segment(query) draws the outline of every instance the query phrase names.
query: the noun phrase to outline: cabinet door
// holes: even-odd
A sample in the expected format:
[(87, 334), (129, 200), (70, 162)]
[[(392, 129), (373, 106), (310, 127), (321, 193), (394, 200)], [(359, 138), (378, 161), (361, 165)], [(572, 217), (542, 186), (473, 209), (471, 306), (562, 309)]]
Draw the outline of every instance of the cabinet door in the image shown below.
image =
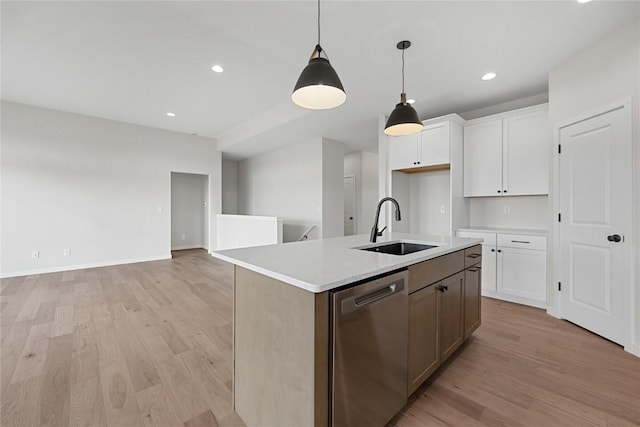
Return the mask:
[(502, 118), (491, 121), (464, 126), (464, 196), (494, 196), (502, 194)]
[(497, 288), (498, 292), (536, 300), (542, 302), (546, 302), (546, 251), (532, 250), (504, 247), (498, 247), (498, 269)]
[(416, 134), (394, 137), (388, 137), (389, 155), (389, 168), (392, 170), (404, 169), (418, 167), (418, 150), (420, 133)]
[(506, 118), (503, 121), (503, 194), (515, 195), (548, 194), (548, 182), (549, 134), (548, 111), (544, 110)]
[(449, 164), (450, 162), (450, 122), (445, 122), (426, 126), (421, 133), (420, 146), (420, 162), (419, 166), (427, 166)]
[(483, 290), (495, 292), (497, 288), (497, 279), (496, 275), (497, 265), (497, 255), (496, 246), (483, 245), (481, 279), (481, 286)]
[(408, 376), (408, 395), (412, 394), (439, 366), (438, 337), (438, 329), (437, 296), (436, 283), (409, 295)]
[(492, 233), (471, 231), (463, 231), (461, 230), (456, 233), (457, 237), (468, 238), (475, 238), (483, 240), (482, 253), (482, 289), (495, 292), (496, 290), (496, 264), (497, 256), (496, 249), (497, 237), (496, 233)]
[(482, 268), (479, 266), (474, 266), (465, 270), (464, 287), (464, 339), (466, 339), (480, 326), (481, 312), (481, 280)]
[(463, 326), (463, 313), (464, 273), (462, 271), (439, 282), (438, 289), (439, 331), (439, 344), (440, 360), (442, 364), (463, 342), (464, 335)]

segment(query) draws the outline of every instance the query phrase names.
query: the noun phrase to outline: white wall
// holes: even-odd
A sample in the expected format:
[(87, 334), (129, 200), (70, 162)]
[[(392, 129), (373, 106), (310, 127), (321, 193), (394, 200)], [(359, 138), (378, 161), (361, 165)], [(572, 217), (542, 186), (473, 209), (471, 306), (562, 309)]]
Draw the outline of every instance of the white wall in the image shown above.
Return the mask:
[[(635, 304), (633, 324), (635, 328), (634, 352), (640, 355), (640, 165), (640, 20), (635, 19), (632, 23), (606, 37), (581, 53), (567, 60), (549, 74), (549, 114), (552, 127), (564, 121), (632, 95), (633, 127), (633, 184), (633, 224), (634, 228), (633, 237), (635, 267), (635, 279), (633, 284)], [(548, 293), (552, 310), (556, 310), (559, 297), (554, 286), (550, 286)], [(551, 242), (548, 271), (553, 275), (555, 254)], [(549, 216), (552, 218), (556, 209), (555, 194), (552, 194)], [(552, 174), (549, 179), (552, 191), (557, 178)], [(550, 275), (549, 284), (554, 280)]]
[[(397, 223), (392, 213), (392, 231), (397, 232), (405, 232), (425, 235), (446, 236), (450, 235), (450, 175), (449, 170), (408, 174), (396, 171), (392, 171), (392, 195), (399, 203), (402, 214), (402, 220)], [(441, 214), (440, 207), (445, 206), (445, 212)]]
[(208, 176), (204, 175), (171, 172), (171, 250), (201, 248), (208, 249), (207, 235), (208, 231), (207, 215), (208, 205)]
[(490, 115), (497, 114), (513, 110), (532, 106), (547, 103), (549, 99), (548, 93), (543, 93), (503, 103), (497, 104), (468, 111), (463, 113), (459, 113), (460, 116), (466, 120), (470, 120)]
[[(503, 227), (524, 228), (545, 229), (549, 229), (548, 202), (548, 196), (515, 196), (511, 197), (494, 197), (470, 198), (470, 226)], [(505, 207), (509, 208), (510, 213), (505, 213)]]
[[(343, 149), (339, 143), (328, 141), (325, 149), (325, 142), (321, 137), (310, 141), (292, 145), (251, 158), (240, 161), (238, 167), (238, 209), (240, 214), (247, 215), (276, 216), (284, 219), (284, 242), (295, 241), (313, 224), (317, 227), (310, 233), (309, 238), (327, 237), (337, 232), (335, 218), (339, 217), (339, 227), (343, 232)], [(335, 197), (323, 194), (323, 183), (330, 184), (331, 179), (328, 175), (332, 170), (336, 175), (335, 182), (339, 181), (339, 190), (333, 206), (334, 219), (329, 212), (329, 204)], [(323, 219), (329, 223), (326, 237), (323, 230)], [(326, 161), (337, 162), (337, 165), (322, 164)], [(327, 190), (336, 191), (334, 182)]]
[(322, 145), (322, 237), (326, 238), (344, 236), (344, 144), (323, 137)]
[(350, 153), (344, 156), (344, 176), (352, 175), (355, 176), (356, 188), (356, 234), (369, 234), (375, 215), (375, 211), (378, 201), (378, 156), (374, 153), (364, 152), (363, 151)]
[(358, 233), (365, 234), (369, 233), (374, 221), (376, 208), (379, 201), (378, 186), (378, 154), (367, 152), (362, 152), (362, 169), (361, 202), (360, 220), (358, 227)]
[[(170, 257), (171, 240), (170, 199), (171, 171), (209, 175), (209, 219), (221, 211), (221, 157), (212, 139), (2, 101), (1, 214), (1, 274), (6, 276)], [(209, 240), (215, 242), (215, 227), (211, 226)], [(31, 259), (31, 252), (40, 251), (39, 260)], [(65, 248), (70, 249), (70, 256), (62, 256)]]
[(223, 159), (222, 162), (222, 212), (225, 214), (238, 214), (238, 162), (233, 160)]
[[(440, 236), (449, 236), (451, 232), (450, 229), (450, 173), (448, 169), (441, 171), (434, 171), (421, 173), (409, 174), (410, 192), (410, 229), (412, 233)], [(444, 205), (445, 211), (443, 214), (440, 209)]]

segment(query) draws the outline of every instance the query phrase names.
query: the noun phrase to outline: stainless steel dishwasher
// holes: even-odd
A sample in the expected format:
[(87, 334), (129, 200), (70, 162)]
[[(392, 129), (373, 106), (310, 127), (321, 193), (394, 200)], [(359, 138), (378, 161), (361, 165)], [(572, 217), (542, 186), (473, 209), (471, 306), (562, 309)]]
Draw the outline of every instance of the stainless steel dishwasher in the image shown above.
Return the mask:
[(382, 427), (407, 403), (407, 383), (408, 279), (407, 270), (389, 275), (342, 290), (332, 292), (331, 299), (332, 314), (331, 419), (333, 427), (353, 426)]

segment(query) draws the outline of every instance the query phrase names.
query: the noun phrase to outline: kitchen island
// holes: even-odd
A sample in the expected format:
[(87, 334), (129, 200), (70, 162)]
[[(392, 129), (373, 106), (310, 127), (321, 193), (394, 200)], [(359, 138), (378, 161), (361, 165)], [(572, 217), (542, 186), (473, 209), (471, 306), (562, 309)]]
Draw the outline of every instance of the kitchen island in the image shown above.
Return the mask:
[[(214, 252), (213, 257), (235, 264), (234, 309), (234, 408), (248, 426), (294, 426), (361, 425), (369, 414), (351, 410), (348, 402), (331, 400), (338, 392), (353, 391), (352, 385), (335, 382), (352, 373), (341, 368), (377, 361), (379, 368), (389, 368), (390, 374), (380, 381), (388, 381), (393, 377), (393, 387), (382, 386), (398, 390), (392, 397), (402, 403), (464, 340), (479, 324), (479, 274), (472, 270), (480, 261), (480, 247), (475, 239), (433, 237), (394, 233), (373, 244), (363, 235)], [(361, 349), (344, 365), (335, 327), (333, 317), (340, 309), (331, 304), (338, 291), (358, 287), (366, 281), (378, 287), (373, 297), (361, 304), (356, 297), (353, 307), (381, 308), (387, 296), (380, 292), (394, 293), (399, 310), (391, 312), (378, 311), (383, 317), (354, 337)], [(398, 241), (434, 245), (432, 248), (404, 255), (393, 255), (363, 249)], [(377, 342), (384, 334), (379, 328), (395, 324), (388, 346)], [(377, 405), (388, 414), (390, 409), (371, 400), (369, 412), (375, 415)], [(465, 277), (471, 273), (471, 291), (466, 293)], [(377, 354), (369, 356), (367, 352), (387, 351), (384, 357)], [(378, 380), (371, 378), (371, 388), (375, 388)], [(343, 403), (350, 412), (341, 413)]]

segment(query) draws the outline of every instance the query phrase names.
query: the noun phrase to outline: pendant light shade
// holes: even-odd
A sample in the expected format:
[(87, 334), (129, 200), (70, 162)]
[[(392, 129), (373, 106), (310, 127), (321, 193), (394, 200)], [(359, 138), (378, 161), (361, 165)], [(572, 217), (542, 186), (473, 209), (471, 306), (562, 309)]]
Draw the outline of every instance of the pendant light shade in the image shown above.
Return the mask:
[(320, 45), (320, 0), (317, 1), (318, 13), (318, 42), (309, 59), (309, 63), (303, 70), (294, 88), (291, 98), (294, 103), (299, 106), (307, 109), (318, 110), (331, 109), (339, 106), (346, 101), (346, 94), (339, 78), (335, 70), (331, 65), (328, 58), (322, 58), (321, 55), (324, 51)]
[(411, 105), (407, 103), (406, 94), (404, 91), (404, 50), (411, 45), (411, 41), (402, 41), (397, 44), (397, 48), (402, 50), (402, 90), (400, 103), (398, 103), (390, 115), (385, 126), (384, 133), (391, 136), (397, 136), (408, 135), (420, 132), (423, 128), (423, 124), (420, 120), (416, 111)]
[(291, 96), (292, 100), (295, 104), (307, 109), (316, 109), (318, 110), (334, 108), (344, 103), (346, 99), (346, 95), (341, 82), (336, 72), (327, 59), (319, 57), (312, 58), (302, 72), (296, 84), (293, 92)]
[(412, 134), (422, 131), (423, 126), (416, 111), (410, 104), (406, 103), (406, 94), (401, 94), (401, 102), (397, 104), (388, 119), (385, 128), (384, 133), (393, 136), (399, 136)]

